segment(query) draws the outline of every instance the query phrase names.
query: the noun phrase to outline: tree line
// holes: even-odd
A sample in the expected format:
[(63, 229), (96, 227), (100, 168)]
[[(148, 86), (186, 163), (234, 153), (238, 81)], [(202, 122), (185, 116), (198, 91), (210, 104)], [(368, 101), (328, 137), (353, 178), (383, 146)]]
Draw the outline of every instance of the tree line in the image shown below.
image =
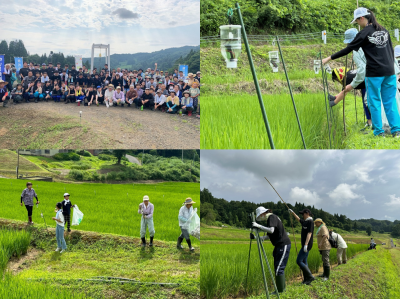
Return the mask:
[[(217, 225), (226, 224), (237, 227), (246, 228), (250, 228), (252, 221), (249, 216), (254, 211), (260, 206), (270, 209), (281, 219), (285, 227), (291, 227), (292, 223), (295, 228), (300, 226), (299, 222), (290, 219), (290, 215), (286, 206), (281, 202), (266, 202), (257, 204), (252, 202), (244, 201), (228, 201), (222, 198), (215, 198), (208, 189), (204, 188), (200, 193), (201, 206), (200, 217), (202, 222), (211, 225)], [(294, 211), (297, 212), (307, 208), (312, 212), (314, 219), (321, 218), (326, 223), (328, 227), (335, 227), (347, 231), (366, 231), (370, 236), (373, 230), (380, 233), (390, 233), (394, 237), (400, 237), (400, 220), (393, 221), (370, 219), (352, 220), (342, 214), (332, 214), (321, 209), (318, 209), (313, 206), (306, 206), (305, 204), (296, 202), (294, 205), (288, 203), (287, 205)]]

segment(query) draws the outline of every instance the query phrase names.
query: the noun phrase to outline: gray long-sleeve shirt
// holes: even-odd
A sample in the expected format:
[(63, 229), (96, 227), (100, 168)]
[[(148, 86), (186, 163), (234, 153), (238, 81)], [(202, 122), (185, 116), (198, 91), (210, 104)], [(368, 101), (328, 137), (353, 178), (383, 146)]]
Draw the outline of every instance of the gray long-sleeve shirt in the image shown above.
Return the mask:
[(33, 206), (33, 198), (35, 197), (37, 200), (37, 195), (33, 188), (30, 189), (30, 190), (27, 188), (25, 188), (22, 193), (21, 196), (21, 204), (23, 201), (25, 205), (29, 206)]

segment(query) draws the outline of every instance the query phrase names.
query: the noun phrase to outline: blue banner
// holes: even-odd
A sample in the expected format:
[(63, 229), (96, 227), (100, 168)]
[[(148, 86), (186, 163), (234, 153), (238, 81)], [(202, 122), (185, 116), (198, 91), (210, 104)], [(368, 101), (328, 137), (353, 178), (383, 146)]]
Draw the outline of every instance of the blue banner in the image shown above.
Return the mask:
[(184, 76), (188, 76), (188, 65), (179, 65), (179, 71), (182, 71), (184, 75)]
[(23, 67), (23, 58), (21, 57), (14, 57), (15, 61), (15, 63), (16, 73), (19, 74), (19, 70)]
[(5, 78), (5, 77), (3, 73), (4, 71), (4, 55), (0, 55), (0, 68), (1, 78), (4, 82)]

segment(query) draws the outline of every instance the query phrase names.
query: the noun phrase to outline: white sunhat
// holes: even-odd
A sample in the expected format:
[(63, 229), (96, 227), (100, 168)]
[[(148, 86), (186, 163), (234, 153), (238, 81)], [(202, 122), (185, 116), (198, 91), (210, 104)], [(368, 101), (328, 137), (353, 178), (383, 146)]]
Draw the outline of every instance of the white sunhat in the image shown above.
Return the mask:
[(394, 55), (395, 57), (399, 57), (400, 55), (400, 45), (396, 45), (398, 46), (395, 46), (394, 51)]
[(370, 15), (370, 14), (367, 9), (363, 7), (360, 7), (355, 10), (354, 11), (354, 18), (352, 22), (350, 23), (353, 24), (354, 24), (357, 18), (368, 15)]
[(264, 213), (268, 211), (270, 209), (267, 209), (261, 206), (262, 207), (258, 207), (256, 210), (256, 220), (258, 220), (259, 216)]
[(143, 201), (149, 201), (149, 196), (145, 195), (143, 198)]
[(70, 196), (70, 194), (68, 193), (64, 193), (64, 198), (66, 196)]

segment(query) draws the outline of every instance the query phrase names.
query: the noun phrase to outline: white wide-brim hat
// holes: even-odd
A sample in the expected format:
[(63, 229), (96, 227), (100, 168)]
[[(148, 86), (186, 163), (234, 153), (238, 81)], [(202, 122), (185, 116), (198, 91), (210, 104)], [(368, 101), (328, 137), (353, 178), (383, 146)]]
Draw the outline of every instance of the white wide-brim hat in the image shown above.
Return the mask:
[(268, 211), (270, 209), (267, 209), (263, 207), (258, 207), (256, 210), (256, 218), (258, 221), (259, 216), (264, 213)]

